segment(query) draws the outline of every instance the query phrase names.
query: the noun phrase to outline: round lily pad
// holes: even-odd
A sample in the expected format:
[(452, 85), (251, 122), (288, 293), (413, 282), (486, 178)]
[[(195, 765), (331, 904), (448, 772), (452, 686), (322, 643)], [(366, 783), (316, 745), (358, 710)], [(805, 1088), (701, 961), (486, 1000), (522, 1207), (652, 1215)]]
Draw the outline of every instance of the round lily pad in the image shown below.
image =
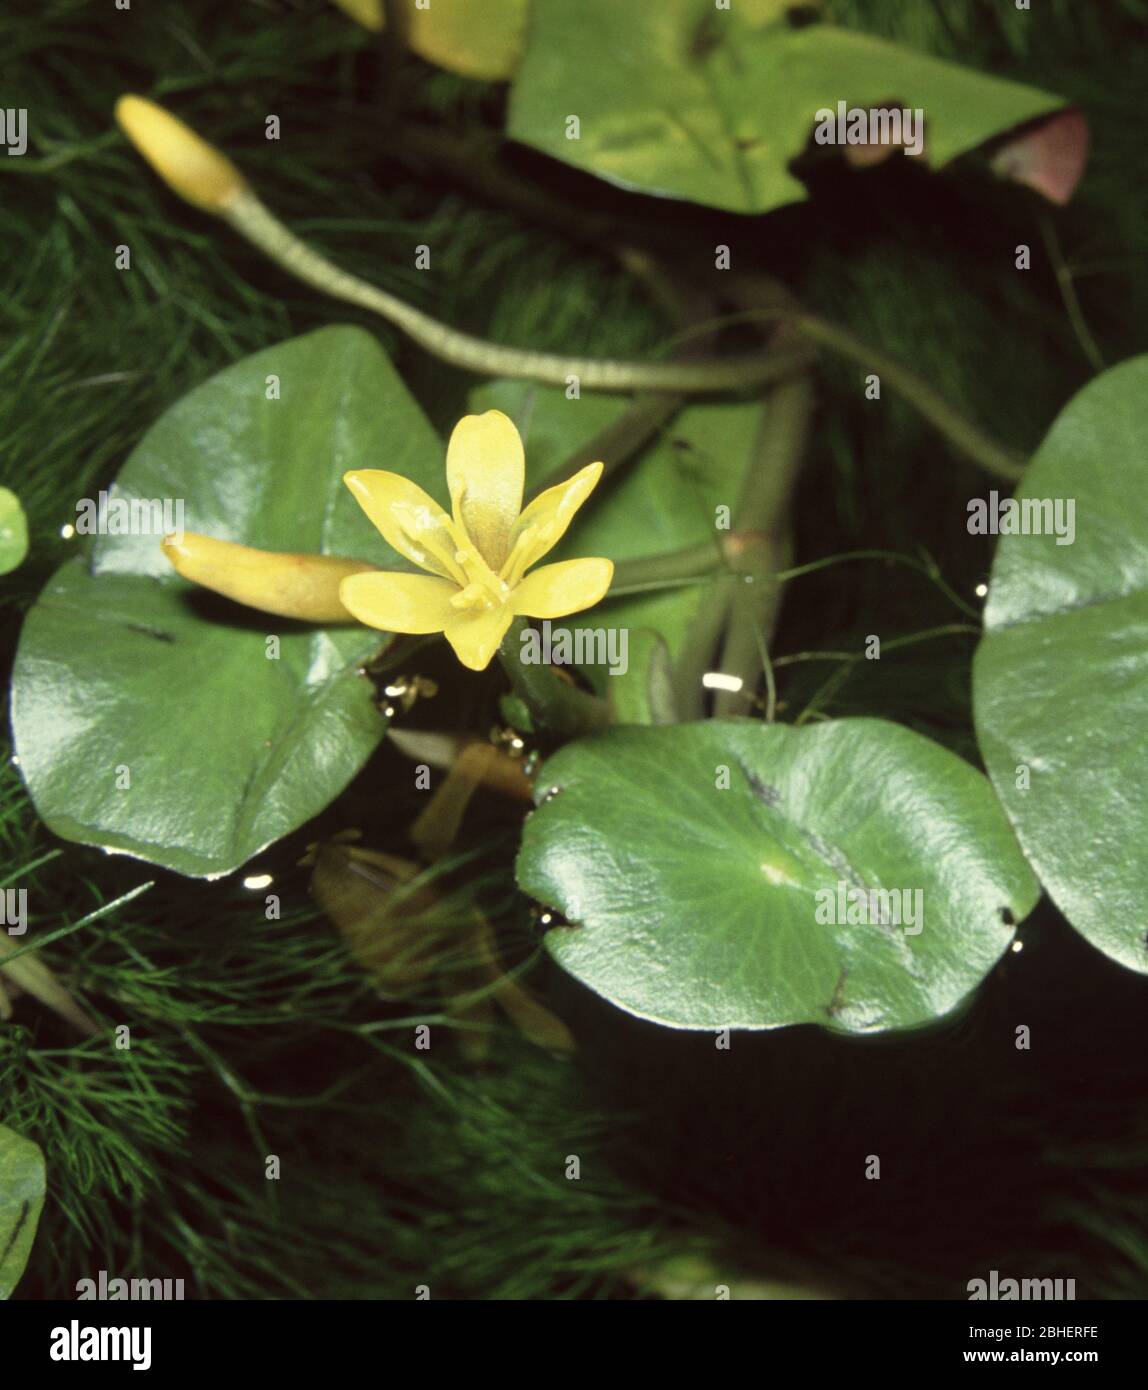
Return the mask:
[(542, 768), (536, 784), (539, 803), (525, 831), (517, 872), (524, 892), (562, 913), (568, 925), (550, 928), (544, 940), (555, 959), (577, 979), (630, 1013), (681, 1029), (768, 1028), (807, 1022), (843, 1032), (871, 1032), (923, 1025), (954, 1011), (992, 968), (1039, 897), (1039, 888), (986, 777), (948, 750), (902, 727), (879, 720), (850, 719), (802, 728), (738, 721), (613, 730), (565, 747)]

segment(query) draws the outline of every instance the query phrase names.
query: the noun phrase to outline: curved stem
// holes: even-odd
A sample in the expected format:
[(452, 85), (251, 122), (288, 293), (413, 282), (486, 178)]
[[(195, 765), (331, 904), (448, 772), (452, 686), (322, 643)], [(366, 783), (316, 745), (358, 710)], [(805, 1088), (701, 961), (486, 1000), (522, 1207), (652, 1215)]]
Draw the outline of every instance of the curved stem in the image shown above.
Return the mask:
[(879, 376), (912, 405), (964, 455), (992, 475), (1014, 484), (1024, 476), (1026, 459), (1000, 443), (968, 419), (922, 377), (894, 357), (854, 336), (851, 332), (812, 313), (777, 291), (776, 284), (747, 275), (735, 278), (730, 285), (737, 300), (747, 306), (742, 312), (726, 317), (722, 322), (786, 322), (806, 339), (855, 362)]
[(877, 374), (902, 396), (961, 452), (987, 472), (1013, 484), (1024, 476), (1025, 460), (1023, 456), (1001, 444), (968, 419), (918, 374), (888, 354), (865, 343), (846, 330), (809, 313), (801, 312), (795, 318), (796, 327), (807, 337)]
[(1041, 230), (1069, 321), (1084, 354), (1096, 374), (1105, 371), (1105, 363), (1095, 339), (1088, 326), (1075, 286), (1072, 272), (1064, 260), (1051, 218), (1043, 214), (1040, 219)]
[(298, 279), (326, 293), (379, 314), (429, 352), (452, 365), (483, 375), (533, 380), (552, 385), (566, 385), (574, 377), (584, 389), (608, 392), (648, 391), (702, 393), (750, 387), (782, 379), (807, 367), (812, 354), (806, 345), (702, 361), (645, 362), (622, 359), (574, 357), (514, 348), (484, 340), (445, 324), (388, 293), (340, 269), (289, 231), (247, 188), (223, 212), (224, 219), (279, 266)]

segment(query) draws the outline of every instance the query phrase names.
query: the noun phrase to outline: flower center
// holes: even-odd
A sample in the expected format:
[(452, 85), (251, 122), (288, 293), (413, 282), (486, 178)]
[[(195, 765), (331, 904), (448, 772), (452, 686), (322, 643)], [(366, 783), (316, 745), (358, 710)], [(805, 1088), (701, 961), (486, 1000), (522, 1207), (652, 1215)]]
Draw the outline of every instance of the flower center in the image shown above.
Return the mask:
[(510, 586), (494, 574), (475, 548), (461, 545), (454, 555), (455, 562), (462, 568), (467, 582), (450, 600), (452, 607), (467, 610), (484, 610), (505, 603), (510, 593)]

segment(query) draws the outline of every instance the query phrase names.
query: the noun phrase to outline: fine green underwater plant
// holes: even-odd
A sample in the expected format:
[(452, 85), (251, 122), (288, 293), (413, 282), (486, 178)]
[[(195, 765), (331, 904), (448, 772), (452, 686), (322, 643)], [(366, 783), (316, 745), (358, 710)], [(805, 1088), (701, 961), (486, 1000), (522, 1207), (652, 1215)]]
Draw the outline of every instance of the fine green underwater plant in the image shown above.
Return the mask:
[[(859, 181), (910, 175), (922, 199), (972, 161), (1000, 207), (1066, 201), (1081, 176), (1088, 132), (1067, 99), (766, 0), (720, 8), (687, 0), (620, 10), (606, 0), (500, 0), (480, 36), (453, 3), (389, 34), (383, 6), (339, 4), (370, 31), (468, 79), (505, 83), (504, 137), (534, 152), (519, 166), (478, 137), (408, 131), (412, 150), (510, 207), (608, 255), (664, 318), (651, 333), (589, 349), (521, 348), (456, 323), (411, 277), (376, 285), (314, 247), (297, 205), (281, 219), (253, 191), (264, 184), (151, 97), (120, 94), (114, 116), (133, 147), (196, 214), (196, 247), (227, 260), (207, 213), (259, 252), (249, 272), (282, 298), (285, 276), (350, 307), (349, 320), (270, 334), (170, 401), (66, 538), (72, 548), (23, 618), (10, 686), (14, 759), (42, 826), (64, 841), (127, 857), (113, 907), (127, 911), (144, 873), (246, 886), (256, 896), (232, 994), (224, 969), (181, 999), (164, 936), (140, 933), (138, 981), (98, 952), (63, 980), (27, 974), (44, 941), (12, 935), (0, 960), (0, 985), (30, 994), (96, 1049), (122, 1016), (168, 1032), (187, 1060), (164, 1074), (154, 1127), (132, 1132), (122, 1170), (175, 1146), (191, 1073), (214, 1075), (237, 1097), (256, 1154), (273, 1152), (274, 1077), (234, 1074), (222, 1034), (259, 1014), (262, 985), (244, 982), (243, 951), (270, 961), (280, 925), (288, 957), (320, 911), (343, 954), (266, 988), (268, 1018), (297, 1006), (303, 1028), (364, 1044), (427, 1090), (465, 1088), (468, 1071), (489, 1066), (500, 1017), (513, 1024), (520, 1076), (574, 1051), (588, 1007), (730, 1048), (730, 1035), (812, 1028), (823, 1041), (959, 1028), (1004, 970), (1021, 970), (1042, 891), (1081, 939), (1132, 976), (1148, 975), (1143, 845), (1148, 819), (1143, 652), (1148, 616), (1148, 355), (1097, 368), (1034, 424), (1035, 449), (1003, 442), (977, 420), (976, 398), (826, 313), (807, 277), (766, 268), (751, 242), (816, 193), (835, 152)], [(894, 419), (964, 480), (943, 501), (963, 545), (998, 536), (990, 570), (952, 579), (924, 545), (891, 549), (809, 477), (823, 451), (844, 498), (857, 425), (823, 426), (817, 382)], [(715, 1261), (732, 1260), (752, 1298), (828, 1293), (808, 1264), (764, 1294), (752, 1250), (668, 1238), (660, 1216), (610, 1258), (604, 1291), (707, 1298)], [(46, 1106), (33, 1071), (0, 1132), (0, 1296), (8, 1296), (28, 1257), (46, 1186), (34, 1119)], [(27, 535), (19, 502), (0, 492), (0, 568), (20, 565)], [(902, 569), (929, 592), (927, 622), (904, 621), (889, 576)], [(305, 867), (310, 899), (285, 905), (265, 862)], [(634, 1198), (630, 1173), (586, 1198), (588, 1224)], [(944, 495), (936, 475), (903, 477), (897, 507)], [(180, 1211), (211, 1205), (195, 1162), (181, 1172)], [(849, 124), (897, 96), (898, 136)], [(904, 658), (905, 687), (868, 700), (856, 692)], [(206, 1294), (227, 1287), (208, 1243), (193, 1259)], [(387, 1208), (397, 1268), (418, 1267), (401, 1234), (406, 1214)], [(1001, 231), (1002, 279), (1030, 265), (1008, 229)], [(860, 626), (846, 617), (853, 583), (878, 597)], [(270, 1223), (244, 1293), (277, 1262)], [(436, 237), (417, 229), (415, 271), (437, 266)], [(457, 1078), (420, 1055), (445, 1034)], [(356, 1070), (347, 1093), (370, 1114), (379, 1101)], [(345, 1084), (316, 1073), (317, 1107)], [(915, 107), (928, 113), (918, 149), (908, 123)], [(989, 184), (984, 166), (1032, 188)], [(178, 1246), (182, 1215), (155, 1242)], [(810, 547), (820, 525), (841, 544)]]

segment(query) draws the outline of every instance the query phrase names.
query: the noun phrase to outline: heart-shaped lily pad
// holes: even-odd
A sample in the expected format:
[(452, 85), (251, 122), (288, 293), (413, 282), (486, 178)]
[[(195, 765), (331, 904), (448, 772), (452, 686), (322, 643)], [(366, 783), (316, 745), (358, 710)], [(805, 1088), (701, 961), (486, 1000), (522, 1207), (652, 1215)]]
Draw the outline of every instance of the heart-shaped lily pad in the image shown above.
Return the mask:
[(175, 575), (160, 551), (160, 531), (177, 516), (185, 529), (270, 550), (339, 554), (393, 566), (397, 560), (340, 482), (345, 469), (387, 466), (437, 493), (442, 477), (442, 445), (374, 338), (358, 328), (333, 326), (267, 349), (232, 366), (186, 396), (157, 422), (127, 461), (103, 512), (110, 529), (116, 501), (170, 503), (166, 519), (158, 506), (153, 534), (139, 535), (145, 511), (137, 506), (137, 534), (99, 534), (88, 559), (75, 557), (56, 574), (27, 618), (13, 676), (12, 721), (20, 766), (40, 815), (58, 835), (128, 853), (192, 876), (227, 873), (322, 810), (360, 769), (386, 730), (370, 682), (359, 669), (385, 639), (355, 624), (319, 629), (256, 613), (197, 590)]
[(1133, 969), (1148, 973), (1148, 670), (1148, 356), (1141, 356), (1100, 375), (1068, 404), (1039, 448), (1017, 493), (1016, 522), (1004, 521), (997, 498), (998, 524), (1025, 528), (1000, 536), (984, 616), (985, 632), (974, 665), (974, 713), (981, 755), (1030, 860), (1055, 903), (1079, 932), (1110, 957)]
[(987, 778), (958, 757), (918, 734), (881, 720), (856, 719), (798, 728), (744, 721), (617, 729), (566, 747), (544, 766), (536, 783), (539, 806), (526, 826), (517, 872), (524, 892), (561, 912), (570, 924), (548, 930), (545, 943), (562, 967), (627, 1012), (681, 1029), (766, 1028), (808, 1022), (844, 1032), (871, 1032), (924, 1025), (953, 1011), (993, 967), (1040, 893)]
[(804, 186), (787, 167), (806, 147), (823, 111), (839, 111), (886, 109), (924, 114), (923, 161), (936, 168), (1007, 130), (1065, 104), (1052, 95), (921, 54), (869, 35), (826, 24), (791, 27), (780, 19), (777, 6), (735, 2), (721, 11), (709, 0), (674, 0), (621, 4), (616, 0), (533, 0), (526, 55), (513, 85), (509, 127), (511, 137), (622, 186), (745, 213), (759, 213), (806, 197)]
[(0, 1301), (9, 1298), (23, 1272), (31, 1249), (45, 1197), (45, 1165), (40, 1147), (4, 1126), (0, 1126)]

